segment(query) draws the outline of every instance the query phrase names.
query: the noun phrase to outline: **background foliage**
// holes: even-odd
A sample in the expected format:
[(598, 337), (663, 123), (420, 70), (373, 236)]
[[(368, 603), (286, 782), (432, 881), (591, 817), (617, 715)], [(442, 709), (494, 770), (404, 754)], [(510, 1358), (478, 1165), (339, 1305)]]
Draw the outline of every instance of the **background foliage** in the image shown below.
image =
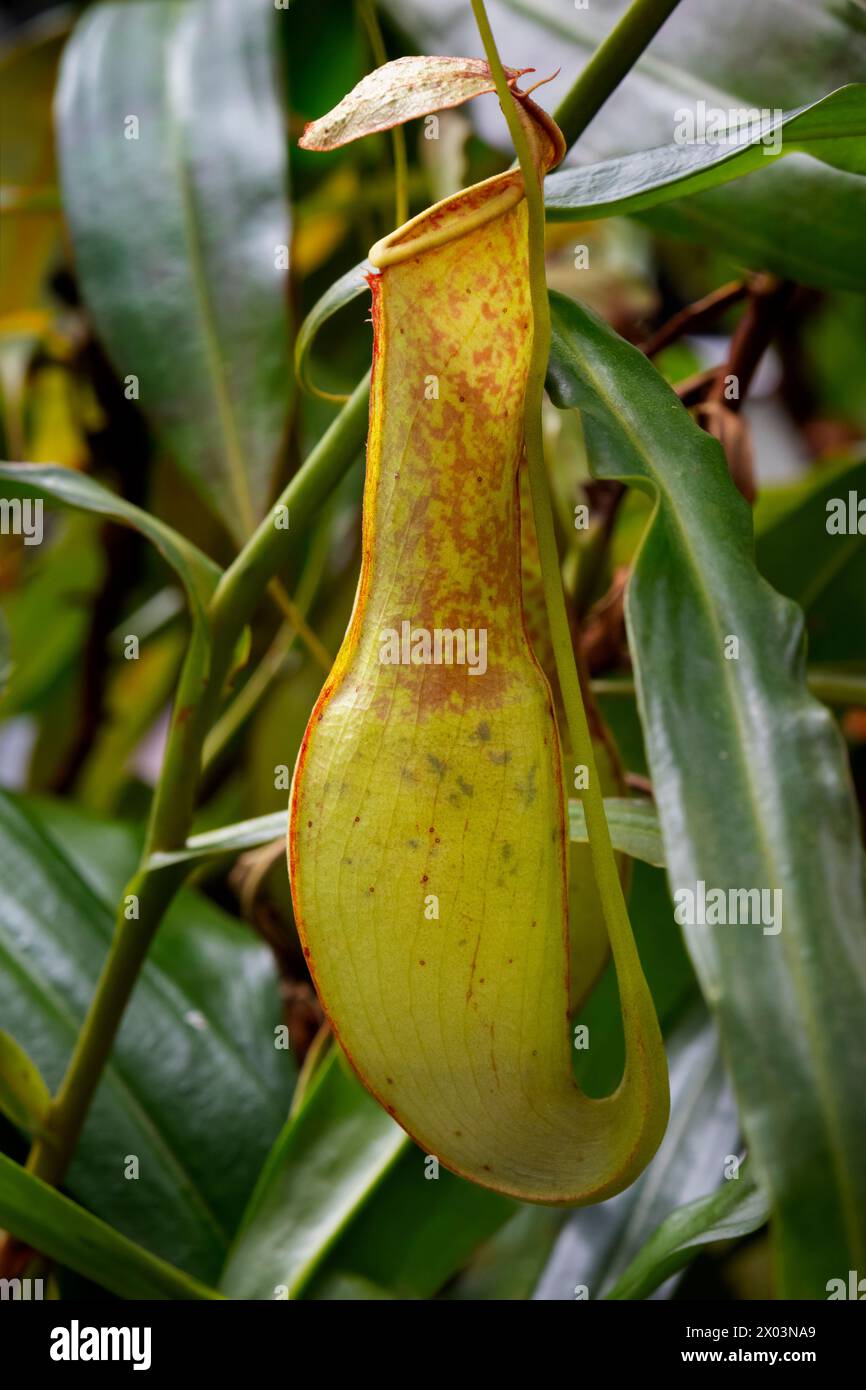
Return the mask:
[[(288, 781), (308, 716), (351, 610), (358, 567), (363, 429), (344, 429), (341, 460), (318, 470), (280, 545), (273, 590), (242, 627), (207, 737), (190, 844), (154, 846), (153, 873), (189, 875), (154, 939), (60, 1195), (19, 1168), (64, 1072), (112, 935), (112, 917), (138, 867), (182, 663), (201, 684), (215, 659), (210, 603), (220, 576), (306, 458), (319, 459), (340, 405), (298, 387), (292, 358), (301, 325), (331, 286), (338, 286), (302, 341), (303, 378), (334, 398), (350, 394), (370, 364), (371, 334), (355, 268), (394, 221), (393, 149), (385, 134), (324, 156), (297, 149), (299, 133), (375, 65), (368, 4), (209, 0), (102, 0), (84, 7), (24, 7), (5, 33), (0, 341), (2, 455), (40, 470), (0, 469), (0, 496), (46, 499), (44, 543), (0, 539), (5, 684), (0, 739), (0, 1169), (0, 1226), (56, 1262), (58, 1291), (160, 1297), (546, 1299), (782, 1295), (812, 1297), (866, 1258), (866, 1080), (857, 1042), (866, 1009), (861, 814), (866, 800), (866, 534), (829, 535), (827, 501), (866, 491), (864, 371), (866, 108), (866, 28), (855, 4), (694, 0), (679, 7), (547, 184), (549, 282), (555, 293), (547, 448), (566, 587), (596, 705), (614, 734), (633, 801), (609, 807), (617, 847), (634, 856), (629, 912), (670, 1051), (673, 1119), (661, 1151), (634, 1188), (598, 1208), (566, 1213), (512, 1203), (447, 1174), (425, 1181), (424, 1159), (328, 1047), (294, 930), (281, 843)], [(543, 0), (491, 0), (489, 13), (504, 61), (559, 74), (539, 97), (553, 111), (626, 5), (598, 0), (585, 12)], [(410, 209), (504, 168), (511, 154), (494, 98), (441, 116), (437, 141), (407, 127)], [(670, 887), (699, 878), (722, 885), (784, 884), (786, 924), (780, 938), (728, 936), (675, 926)], [(782, 109), (784, 158), (770, 160), (746, 141), (722, 152), (672, 145), (676, 111), (697, 103)], [(379, 15), (388, 52), (480, 53), (468, 3), (383, 0)], [(610, 968), (584, 1010), (594, 1042), (579, 1079), (595, 1095), (616, 1084), (622, 1033)], [(737, 632), (750, 657), (733, 675), (716, 639)], [(594, 525), (575, 534), (571, 510), (588, 497)], [(750, 1151), (736, 1183), (723, 1181), (726, 1161)], [(722, 383), (733, 368), (743, 397), (727, 401)], [(363, 390), (349, 416), (363, 425)]]

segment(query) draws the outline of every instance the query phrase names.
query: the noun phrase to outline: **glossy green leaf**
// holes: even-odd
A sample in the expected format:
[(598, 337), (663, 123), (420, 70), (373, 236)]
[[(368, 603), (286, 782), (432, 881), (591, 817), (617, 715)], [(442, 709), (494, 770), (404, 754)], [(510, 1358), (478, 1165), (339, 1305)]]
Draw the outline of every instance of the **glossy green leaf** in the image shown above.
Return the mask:
[(13, 801), (47, 839), (57, 846), (65, 859), (93, 895), (108, 907), (115, 907), (126, 884), (137, 870), (144, 831), (123, 821), (103, 818), (81, 808), (70, 799), (47, 795), (28, 796)]
[(0, 1227), (50, 1258), (79, 1273), (121, 1298), (142, 1300), (157, 1299), (186, 1300), (219, 1299), (221, 1295), (152, 1254), (34, 1176), (0, 1153)]
[[(719, 188), (708, 190), (687, 200), (660, 205), (637, 215), (652, 230), (718, 249), (743, 267), (767, 271), (822, 289), (863, 291), (866, 286), (859, 229), (866, 217), (866, 181), (863, 177), (830, 168), (812, 160), (793, 155), (764, 171)], [(736, 194), (736, 218), (730, 215), (733, 190)]]
[[(824, 0), (804, 5), (798, 0), (727, 0), (726, 5), (679, 4), (635, 67), (606, 102), (580, 139), (574, 158), (577, 164), (598, 164), (673, 141), (682, 111), (694, 111), (699, 101), (724, 113), (746, 108), (787, 111), (818, 100), (844, 82), (861, 82), (866, 68), (866, 36), (858, 8)], [(862, 178), (799, 154), (732, 182), (639, 214), (651, 227), (725, 252), (747, 266), (770, 270), (817, 286), (864, 287), (861, 227), (866, 216), (866, 192)], [(504, 60), (534, 66), (540, 75), (559, 73), (542, 91), (542, 104), (554, 112), (593, 52), (626, 10), (626, 0), (596, 0), (580, 10), (559, 0), (490, 0), (488, 12)], [(475, 51), (472, 17), (462, 0), (442, 0), (434, 9), (422, 0), (384, 0), (386, 9), (422, 52), (457, 53)], [(494, 145), (503, 143), (504, 125), (494, 103), (481, 101), (468, 110), (484, 138)]]
[(852, 173), (866, 174), (866, 84), (852, 84), (779, 117), (769, 116), (726, 141), (689, 144), (674, 143), (630, 154), (611, 161), (553, 172), (545, 181), (545, 204), (549, 220), (570, 221), (634, 212), (701, 191), (768, 167), (769, 162), (790, 153), (804, 153)]
[(515, 1209), (515, 1203), (430, 1164), (429, 1157), (408, 1140), (397, 1161), (370, 1194), (332, 1248), (326, 1252), (321, 1265), (303, 1294), (304, 1299), (323, 1300), (331, 1298), (335, 1283), (345, 1278), (363, 1278), (401, 1298), (432, 1298), (460, 1270), (478, 1246), (504, 1225)]
[(685, 1266), (708, 1245), (720, 1241), (730, 1241), (752, 1233), (764, 1225), (769, 1216), (769, 1203), (756, 1182), (749, 1165), (745, 1163), (736, 1179), (725, 1182), (717, 1191), (680, 1207), (664, 1220), (605, 1297), (614, 1300), (644, 1299), (667, 1279)]
[(478, 1253), (443, 1296), (450, 1301), (515, 1301), (530, 1299), (550, 1256), (564, 1219), (564, 1213), (558, 1209), (535, 1207), (524, 1204)]
[(81, 17), (64, 54), (55, 110), (65, 209), (84, 298), (120, 379), (138, 378), (138, 400), (206, 504), (217, 512), (237, 540), (245, 538), (268, 505), (286, 415), (290, 370), (284, 257), (289, 243), (286, 138), (274, 64), (280, 14), (269, 0), (152, 0), (145, 4), (108, 3), (91, 6)]
[(388, 1114), (362, 1089), (341, 1055), (334, 1054), (323, 1063), (302, 1105), (281, 1133), (266, 1163), (223, 1274), (221, 1286), (228, 1297), (250, 1299), (298, 1298), (327, 1250), (410, 1142)]
[[(657, 502), (635, 564), (625, 607), (643, 728), (674, 895), (706, 889), (782, 892), (781, 931), (769, 925), (686, 926), (683, 931), (706, 997), (717, 1011), (758, 1179), (773, 1201), (782, 1297), (821, 1297), (828, 1277), (862, 1261), (866, 1239), (866, 1057), (850, 1044), (866, 1011), (866, 917), (858, 820), (841, 739), (830, 715), (805, 688), (801, 613), (760, 579), (754, 564), (750, 511), (731, 482), (719, 444), (700, 430), (645, 357), (580, 306), (555, 294), (549, 388), (556, 405), (580, 408), (593, 475), (627, 481), (651, 492)], [(739, 640), (738, 658), (732, 660), (731, 636)]]
[[(199, 894), (183, 891), (167, 915), (140, 978), (86, 1124), (66, 1185), (73, 1196), (117, 1229), (200, 1278), (215, 1279), (261, 1165), (287, 1111), (291, 1087), (291, 1058), (274, 1046), (280, 1011), (274, 963), (268, 950)], [(54, 1088), (63, 1074), (113, 930), (113, 909), (139, 848), (137, 836), (44, 801), (28, 806), (4, 795), (0, 800), (0, 1017)], [(132, 1157), (138, 1159), (138, 1178), (127, 1177)]]
[(40, 1071), (14, 1037), (0, 1028), (0, 1111), (17, 1126), (32, 1136), (41, 1130), (50, 1101), (50, 1094)]

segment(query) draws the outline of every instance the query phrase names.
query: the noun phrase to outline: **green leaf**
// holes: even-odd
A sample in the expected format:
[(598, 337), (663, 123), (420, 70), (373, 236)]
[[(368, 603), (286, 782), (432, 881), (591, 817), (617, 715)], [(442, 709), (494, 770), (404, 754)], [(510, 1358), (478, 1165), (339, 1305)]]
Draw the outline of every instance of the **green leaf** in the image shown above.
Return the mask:
[(545, 204), (549, 220), (572, 221), (634, 212), (715, 186), (768, 167), (770, 162), (781, 155), (805, 153), (852, 173), (866, 174), (866, 84), (852, 84), (779, 117), (770, 116), (726, 140), (713, 143), (670, 144), (597, 164), (556, 171), (545, 180)]
[(145, 1300), (154, 1299), (188, 1300), (219, 1299), (221, 1295), (136, 1244), (31, 1174), (4, 1155), (0, 1154), (0, 1227), (52, 1259), (77, 1272), (121, 1298)]
[(13, 485), (9, 494), (48, 498), (65, 507), (105, 517), (138, 530), (152, 542), (167, 563), (173, 568), (184, 587), (189, 603), (194, 624), (201, 629), (206, 625), (205, 608), (221, 573), (218, 567), (191, 543), (157, 518), (119, 496), (85, 474), (61, 466), (21, 463), (0, 463), (0, 479)]
[(369, 1195), (332, 1248), (326, 1251), (320, 1267), (301, 1296), (315, 1300), (331, 1299), (335, 1283), (344, 1278), (360, 1278), (371, 1281), (394, 1297), (430, 1299), (461, 1269), (476, 1248), (507, 1221), (518, 1205), (440, 1168), (435, 1177), (428, 1177), (428, 1157), (407, 1138), (398, 1160)]
[(740, 1170), (737, 1179), (725, 1182), (716, 1192), (684, 1205), (665, 1219), (605, 1297), (614, 1300), (644, 1299), (667, 1279), (685, 1266), (709, 1244), (737, 1239), (758, 1230), (769, 1218), (769, 1204), (746, 1162)]
[[(579, 164), (597, 164), (674, 140), (681, 112), (694, 111), (698, 101), (725, 112), (748, 108), (786, 111), (820, 99), (840, 83), (861, 81), (866, 70), (866, 35), (858, 7), (820, 0), (805, 6), (798, 0), (728, 0), (724, 6), (678, 6), (629, 75), (617, 87), (580, 139), (575, 156)], [(861, 226), (866, 216), (866, 193), (863, 178), (799, 154), (789, 160), (764, 160), (766, 166), (747, 177), (638, 214), (655, 229), (726, 252), (745, 266), (769, 270), (816, 286), (864, 288)], [(625, 10), (624, 0), (596, 0), (580, 11), (557, 0), (489, 0), (488, 12), (504, 61), (533, 64), (541, 75), (560, 72), (540, 93), (542, 104), (552, 112)], [(443, 0), (434, 8), (422, 0), (383, 0), (386, 9), (422, 52), (457, 53), (474, 51), (475, 33), (463, 0)], [(466, 111), (487, 141), (502, 146), (506, 128), (494, 103), (478, 103)]]
[[(809, 286), (826, 289), (863, 291), (866, 286), (858, 228), (866, 217), (866, 179), (834, 169), (796, 155), (735, 183), (709, 190), (680, 203), (672, 202), (638, 214), (652, 231), (698, 243), (723, 252), (743, 267), (770, 271)], [(736, 216), (731, 215), (732, 194), (736, 194)]]
[[(614, 849), (653, 866), (664, 866), (665, 856), (657, 809), (652, 802), (645, 800), (611, 797), (603, 800)], [(576, 842), (588, 842), (583, 806), (578, 800), (568, 800), (570, 839)]]
[[(783, 1297), (821, 1297), (830, 1274), (862, 1264), (866, 1242), (866, 1057), (850, 1043), (866, 1010), (866, 926), (858, 820), (841, 739), (831, 716), (805, 688), (801, 613), (760, 579), (754, 564), (750, 511), (732, 484), (719, 444), (700, 430), (649, 362), (590, 313), (559, 295), (552, 295), (553, 341), (548, 387), (557, 406), (580, 408), (593, 475), (630, 482), (654, 494), (656, 505), (629, 584), (626, 612), (641, 717), (674, 896), (681, 890), (762, 890), (782, 892), (782, 930), (768, 935), (761, 925), (685, 926), (685, 937), (707, 1000), (717, 1010), (757, 1177), (773, 1200)], [(728, 636), (739, 638), (739, 659), (725, 659)]]
[[(69, 514), (53, 536), (46, 537), (28, 564), (27, 580), (3, 597), (3, 615), (8, 633), (9, 678), (3, 701), (3, 717), (40, 710), (76, 669), (88, 632), (90, 607), (104, 579), (104, 558), (99, 548), (94, 520), (82, 514)], [(7, 482), (2, 490), (9, 496), (14, 490)], [(33, 633), (40, 633), (40, 641), (33, 642)], [(55, 723), (54, 734), (60, 740)]]
[(278, 248), (289, 246), (286, 139), (275, 69), (276, 26), (282, 16), (269, 0), (185, 0), (152, 0), (146, 4), (94, 4), (82, 15), (64, 52), (56, 106), (56, 121), (65, 209), (85, 300), (120, 378), (137, 377), (141, 404), (205, 503), (221, 517), (237, 541), (244, 540), (267, 508), (286, 417), (290, 368), (285, 271), (277, 268)]
[(33, 1136), (41, 1131), (51, 1098), (48, 1088), (38, 1069), (26, 1052), (14, 1038), (4, 1030), (0, 1029), (0, 1110), (17, 1126)]
[(760, 511), (757, 522), (756, 551), (760, 571), (781, 592), (798, 601), (806, 614), (810, 659), (820, 663), (855, 662), (866, 663), (866, 527), (862, 533), (857, 526), (839, 534), (828, 530), (830, 503), (841, 502), (847, 521), (858, 519), (848, 517), (850, 492), (857, 498), (866, 497), (866, 461), (827, 472), (823, 470), (785, 507), (761, 525)]
[(561, 1210), (524, 1204), (520, 1207), (502, 1228), (477, 1253), (475, 1257), (443, 1296), (450, 1301), (514, 1301), (530, 1299), (554, 1246), (565, 1216)]
[(181, 850), (154, 853), (148, 862), (148, 868), (157, 869), (179, 863), (214, 859), (224, 854), (233, 855), (269, 843), (287, 835), (288, 814), (285, 809), (191, 836)]
[[(167, 914), (140, 978), (86, 1124), (66, 1185), (76, 1198), (123, 1233), (202, 1279), (215, 1279), (263, 1161), (285, 1117), (291, 1089), (291, 1060), (273, 1045), (280, 1015), (276, 974), (270, 951), (197, 893), (183, 891)], [(50, 801), (29, 806), (0, 795), (0, 1016), (54, 1089), (63, 1075), (112, 934), (113, 909), (140, 848), (138, 834), (103, 825)], [(125, 1176), (132, 1156), (138, 1159), (138, 1180)]]
[(247, 1299), (297, 1298), (326, 1252), (410, 1141), (382, 1107), (361, 1087), (341, 1055), (335, 1053), (323, 1063), (299, 1111), (288, 1122), (268, 1157), (221, 1280), (221, 1288), (229, 1297)]
[[(287, 811), (277, 811), (190, 837), (182, 850), (156, 853), (148, 860), (151, 868), (161, 868), (177, 863), (211, 859), (224, 854), (233, 854), (274, 841), (287, 834)], [(664, 865), (664, 853), (657, 812), (650, 802), (624, 798), (606, 798), (605, 805), (614, 849), (657, 866)], [(584, 813), (581, 803), (569, 800), (570, 839), (586, 843), (587, 835)]]

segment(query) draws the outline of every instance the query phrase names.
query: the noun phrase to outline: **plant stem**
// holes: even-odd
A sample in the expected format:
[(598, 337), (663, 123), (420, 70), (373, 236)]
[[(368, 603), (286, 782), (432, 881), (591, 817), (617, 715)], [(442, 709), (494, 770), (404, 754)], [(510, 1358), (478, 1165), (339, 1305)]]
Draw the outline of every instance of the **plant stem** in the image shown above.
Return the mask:
[(566, 143), (570, 148), (584, 131), (603, 104), (631, 69), (678, 4), (680, 0), (633, 0), (632, 4), (615, 27), (594, 53), (569, 92), (553, 115), (565, 137)]
[[(367, 373), (287, 487), (276, 505), (288, 507), (290, 528), (304, 527), (331, 492), (361, 448), (366, 434), (370, 377)], [(213, 624), (233, 642), (253, 611), (262, 593), (281, 565), (287, 533), (276, 529), (268, 515), (221, 578), (212, 601)]]
[[(395, 210), (396, 226), (400, 226), (407, 221), (409, 209), (408, 200), (408, 164), (404, 129), (399, 125), (395, 125), (390, 131), (393, 153), (395, 185)], [(358, 0), (359, 11), (367, 31), (374, 60), (377, 66), (384, 66), (388, 60), (383, 37), (374, 5), (371, 0)]]
[(640, 349), (647, 357), (653, 357), (669, 345), (688, 333), (694, 333), (723, 314), (726, 310), (747, 296), (748, 284), (742, 280), (735, 280), (718, 288), (695, 302), (689, 304), (669, 319), (647, 339), (639, 344)]
[[(732, 336), (727, 360), (719, 369), (708, 399), (725, 404), (727, 409), (736, 413), (744, 402), (753, 378), (764, 352), (782, 327), (796, 289), (795, 283), (767, 275), (754, 277), (748, 288), (748, 304)], [(733, 377), (737, 384), (737, 394), (729, 398), (726, 392), (726, 384)]]
[[(266, 694), (272, 683), (281, 674), (298, 635), (291, 621), (282, 624), (271, 643), (244, 685), (211, 726), (205, 741), (202, 754), (202, 775), (206, 774), (221, 755)], [(333, 509), (332, 500), (320, 509), (293, 601), (304, 622), (317, 595), (327, 562), (332, 534)]]
[(158, 925), (185, 873), (182, 865), (155, 873), (140, 872), (126, 887), (124, 903), (134, 896), (138, 917), (127, 921), (122, 904), (119, 911), (114, 936), (63, 1081), (50, 1107), (43, 1136), (35, 1141), (28, 1159), (27, 1170), (52, 1186), (61, 1183), (75, 1148), (86, 1114), (106, 1063), (122, 1017)]
[(288, 621), (280, 626), (270, 645), (239, 692), (211, 727), (204, 744), (202, 756), (202, 772), (209, 772), (265, 696), (272, 683), (285, 667), (287, 659), (297, 640), (297, 633), (292, 623)]
[(268, 590), (282, 614), (292, 626), (295, 632), (307, 648), (310, 654), (327, 675), (330, 671), (334, 660), (316, 634), (309, 626), (301, 610), (280, 581), (275, 579), (268, 585)]

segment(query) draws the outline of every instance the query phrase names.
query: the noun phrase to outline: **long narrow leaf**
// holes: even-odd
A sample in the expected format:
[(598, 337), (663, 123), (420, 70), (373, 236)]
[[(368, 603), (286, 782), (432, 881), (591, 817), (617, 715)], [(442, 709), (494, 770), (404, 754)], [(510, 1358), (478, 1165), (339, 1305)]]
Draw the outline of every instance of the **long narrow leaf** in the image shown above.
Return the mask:
[[(626, 612), (646, 747), (663, 831), (673, 896), (687, 917), (690, 893), (696, 910), (683, 930), (706, 997), (718, 1013), (758, 1180), (773, 1198), (782, 1296), (822, 1297), (828, 1279), (862, 1265), (866, 1256), (866, 1053), (852, 1045), (866, 1015), (866, 919), (858, 822), (842, 742), (832, 718), (805, 690), (801, 613), (760, 579), (754, 564), (750, 512), (731, 482), (719, 444), (701, 431), (647, 360), (584, 308), (553, 295), (554, 338), (548, 386), (557, 405), (580, 408), (594, 475), (632, 482), (653, 494), (657, 502), (629, 586)], [(702, 925), (697, 907), (702, 887), (724, 893), (754, 890), (781, 895), (781, 922), (768, 926), (772, 911), (748, 925)]]
[(323, 1064), (299, 1112), (292, 1117), (270, 1153), (220, 1284), (229, 1297), (252, 1299), (297, 1298), (326, 1253), (364, 1201), (410, 1143), (407, 1136), (359, 1084), (341, 1055), (334, 1054)]
[(612, 1300), (631, 1300), (645, 1298), (671, 1276), (686, 1265), (705, 1247), (714, 1242), (739, 1238), (758, 1230), (769, 1218), (769, 1202), (756, 1182), (749, 1165), (744, 1164), (736, 1180), (727, 1181), (715, 1192), (679, 1208), (662, 1223), (606, 1296)]
[[(162, 868), (176, 863), (212, 859), (224, 854), (233, 854), (268, 843), (286, 834), (287, 812), (279, 811), (223, 827), (191, 837), (182, 850), (156, 853), (150, 860), (150, 868)], [(664, 851), (656, 808), (651, 803), (627, 798), (606, 798), (605, 805), (614, 849), (655, 866), (664, 865)], [(575, 842), (587, 842), (587, 834), (583, 808), (578, 801), (569, 801), (570, 839)]]
[(866, 84), (850, 84), (813, 103), (776, 117), (770, 115), (731, 139), (666, 145), (595, 164), (553, 172), (545, 181), (545, 203), (548, 219), (555, 221), (583, 220), (639, 211), (722, 184), (769, 166), (775, 158), (792, 153), (806, 153), (849, 172), (866, 174)]
[(88, 476), (62, 466), (3, 462), (0, 466), (0, 479), (13, 485), (12, 492), (28, 497), (47, 498), (64, 507), (103, 516), (139, 531), (155, 546), (165, 560), (174, 570), (185, 589), (194, 622), (200, 626), (204, 624), (204, 609), (220, 575), (220, 569), (193, 544), (156, 517), (122, 498)]
[[(664, 146), (674, 138), (682, 112), (694, 111), (699, 100), (731, 119), (738, 110), (788, 110), (820, 98), (843, 82), (863, 81), (866, 40), (860, 8), (830, 0), (760, 0), (729, 0), (716, 4), (680, 3), (633, 69), (610, 96), (580, 140), (576, 158), (593, 163), (617, 159), (641, 147)], [(766, 158), (752, 175), (638, 212), (639, 218), (666, 233), (721, 252), (742, 265), (797, 279), (804, 284), (862, 290), (866, 285), (862, 230), (866, 212), (866, 179), (813, 157), (796, 156), (782, 159)], [(624, 0), (595, 0), (579, 7), (559, 0), (488, 0), (488, 13), (504, 57), (517, 64), (532, 63), (540, 75), (559, 72), (543, 90), (545, 106), (554, 111), (571, 84), (625, 10)], [(383, 0), (386, 9), (422, 53), (470, 53), (475, 36), (471, 12), (463, 0)], [(504, 125), (494, 103), (478, 102), (467, 108), (470, 119), (488, 143), (500, 144)]]
[(271, 0), (151, 0), (146, 4), (97, 3), (83, 14), (65, 51), (55, 108), (64, 202), (85, 301), (121, 379), (135, 378), (141, 410), (151, 419), (205, 503), (219, 514), (237, 540), (244, 539), (267, 506), (286, 416), (287, 386), (291, 381), (285, 280), (289, 227), (285, 130), (276, 75), (276, 38), (281, 17)]
[[(184, 889), (169, 910), (142, 973), (93, 1102), (65, 1185), (74, 1197), (127, 1236), (206, 1281), (216, 1278), (267, 1152), (281, 1126), (292, 1090), (292, 1055), (275, 1045), (280, 1014), (274, 963), (268, 950), (201, 895)], [(54, 1090), (62, 1079), (112, 936), (115, 906), (140, 852), (139, 835), (125, 827), (84, 816), (79, 809), (42, 799), (36, 806), (2, 795), (0, 799), (0, 1017)]]
[(83, 1275), (119, 1297), (130, 1299), (204, 1300), (222, 1298), (220, 1294), (147, 1251), (41, 1181), (4, 1155), (0, 1154), (0, 1227), (52, 1259)]

